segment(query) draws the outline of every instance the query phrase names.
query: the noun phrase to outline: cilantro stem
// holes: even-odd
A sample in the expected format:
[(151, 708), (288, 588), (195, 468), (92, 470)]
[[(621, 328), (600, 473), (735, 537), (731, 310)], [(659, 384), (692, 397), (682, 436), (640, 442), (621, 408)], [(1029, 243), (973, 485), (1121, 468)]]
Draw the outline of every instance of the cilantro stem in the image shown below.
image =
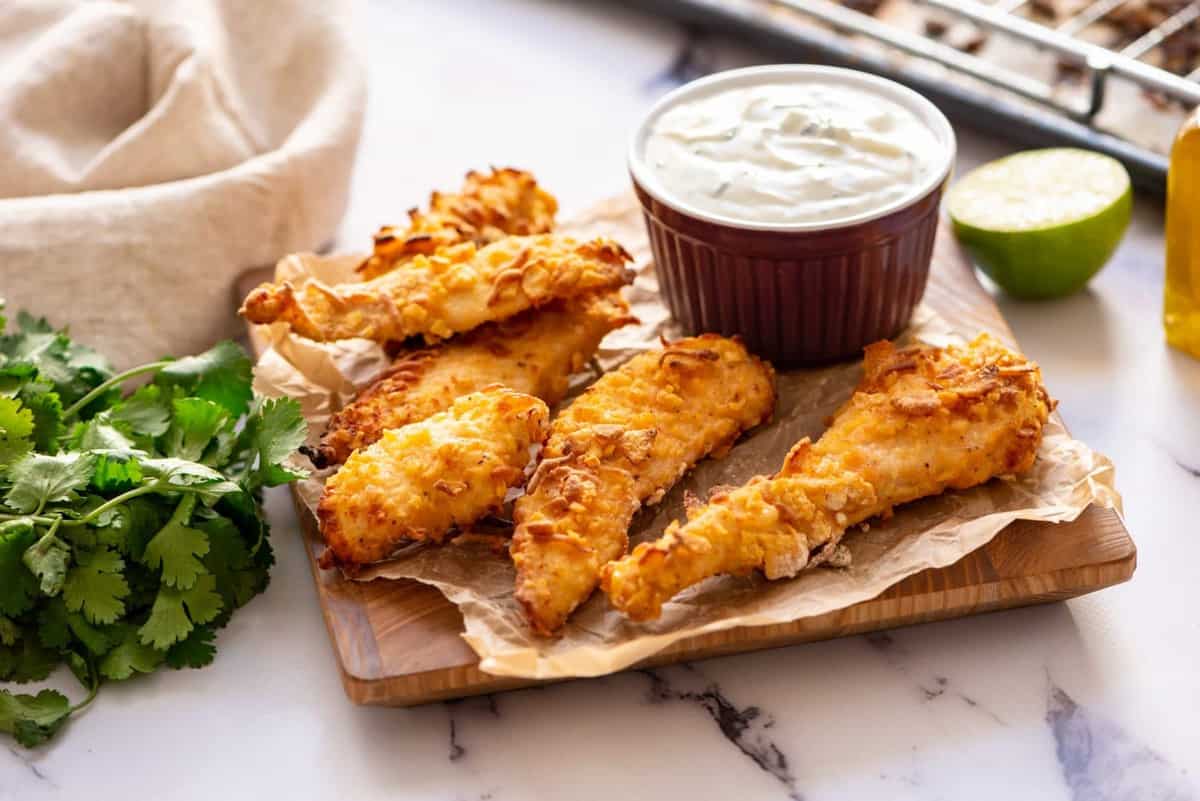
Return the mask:
[(186, 526), (195, 507), (197, 496), (190, 493), (183, 496), (173, 512), (169, 520), (167, 525), (173, 524)]
[[(4, 522), (16, 520), (22, 520), (45, 525), (51, 525), (62, 519), (58, 516), (52, 517), (34, 515), (14, 514), (0, 514), (0, 521)], [(72, 521), (67, 521), (68, 526)]]
[(61, 517), (55, 517), (49, 525), (49, 527), (45, 534), (39, 539), (37, 545), (41, 545), (43, 543), (55, 538), (56, 533), (63, 520)]
[(163, 360), (136, 367), (116, 375), (101, 384), (89, 392), (64, 411), (62, 418), (64, 422), (70, 420), (91, 402), (102, 395), (114, 386), (118, 385), (131, 378), (144, 374), (160, 370), (172, 362), (169, 360)]
[(126, 501), (139, 496), (159, 491), (164, 486), (171, 487), (172, 492), (180, 488), (158, 482), (152, 482), (127, 491), (105, 502), (82, 517), (75, 520), (63, 521), (67, 525), (83, 525), (94, 519), (104, 512)]
[(93, 680), (88, 693), (84, 700), (77, 704), (71, 706), (68, 714), (73, 714), (87, 707), (97, 696), (100, 684), (100, 680)]
[(53, 526), (54, 530), (59, 526), (72, 527), (86, 525), (105, 512), (129, 500), (143, 495), (155, 493), (177, 493), (193, 498), (193, 507), (196, 489), (185, 486), (172, 484), (168, 481), (155, 481), (127, 491), (107, 501), (80, 518), (65, 518), (58, 514), (51, 516), (0, 513), (0, 522), (23, 520), (39, 524)]

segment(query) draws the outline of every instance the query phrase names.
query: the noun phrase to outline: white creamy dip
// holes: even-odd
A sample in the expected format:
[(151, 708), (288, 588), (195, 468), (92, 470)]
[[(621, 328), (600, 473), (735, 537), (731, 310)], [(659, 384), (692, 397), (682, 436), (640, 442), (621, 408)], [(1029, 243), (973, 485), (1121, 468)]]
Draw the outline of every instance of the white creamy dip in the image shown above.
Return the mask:
[(784, 77), (752, 86), (714, 87), (711, 92), (681, 99), (653, 119), (643, 141), (642, 164), (667, 196), (703, 212), (752, 223), (833, 223), (881, 210), (916, 190), (947, 167), (947, 147), (914, 111), (883, 94), (816, 75), (806, 80), (790, 82)]

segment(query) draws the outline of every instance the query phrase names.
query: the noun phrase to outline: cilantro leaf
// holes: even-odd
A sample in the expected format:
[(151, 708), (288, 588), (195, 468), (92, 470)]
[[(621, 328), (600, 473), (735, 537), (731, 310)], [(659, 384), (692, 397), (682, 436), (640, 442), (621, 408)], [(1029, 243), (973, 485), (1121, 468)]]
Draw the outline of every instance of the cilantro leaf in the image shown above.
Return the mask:
[(195, 625), (206, 623), (217, 617), (222, 607), (222, 597), (214, 590), (215, 580), (213, 576), (205, 574), (198, 577), (193, 587), (187, 590), (179, 590), (164, 586), (160, 589), (148, 619), (139, 631), (142, 642), (162, 650), (186, 638)]
[(233, 342), (226, 340), (201, 354), (182, 358), (163, 368), (155, 378), (155, 383), (164, 386), (177, 386), (182, 388), (190, 395), (217, 403), (225, 408), (236, 419), (246, 412), (253, 394), (251, 387), (252, 375), (251, 361), (243, 350)]
[(160, 576), (139, 562), (127, 562), (124, 574), (130, 586), (130, 594), (125, 600), (127, 608), (136, 612), (128, 617), (136, 622), (140, 622), (144, 619), (142, 612), (148, 613), (154, 602), (161, 584)]
[(14, 621), (4, 616), (0, 616), (0, 645), (4, 645), (11, 646), (15, 644), (20, 634), (20, 630)]
[(31, 608), (38, 589), (38, 579), (28, 570), (23, 561), (24, 552), (37, 540), (34, 528), (30, 523), (23, 521), (11, 521), (0, 525), (0, 613), (9, 616), (16, 616)]
[(52, 597), (58, 594), (63, 586), (72, 550), (69, 545), (56, 537), (53, 526), (50, 530), (24, 552), (22, 560), (31, 572), (40, 579), (40, 589), (44, 595)]
[(141, 561), (152, 569), (161, 569), (163, 582), (166, 586), (189, 590), (195, 583), (198, 577), (206, 571), (199, 558), (208, 553), (209, 549), (208, 539), (204, 531), (186, 526), (196, 502), (196, 495), (187, 495), (179, 503), (175, 512), (164, 527), (156, 533), (146, 546)]
[(67, 697), (57, 691), (46, 689), (36, 695), (16, 694), (0, 689), (0, 730), (13, 734), (22, 746), (34, 747), (48, 740), (67, 719), (70, 713), (70, 703)]
[(127, 398), (113, 406), (109, 413), (111, 422), (119, 427), (124, 427), (134, 434), (149, 437), (157, 437), (166, 433), (170, 425), (171, 413), (169, 404), (170, 392), (164, 392), (162, 387), (152, 384), (148, 384), (141, 387)]
[(50, 382), (38, 380), (24, 384), (18, 393), (18, 397), (24, 407), (32, 413), (34, 421), (33, 439), (35, 448), (40, 451), (51, 453), (58, 452), (57, 441), (63, 430), (62, 420), (63, 410), (61, 399)]
[[(226, 341), (197, 356), (142, 365), (117, 375), (99, 354), (78, 344), (43, 320), (22, 313), (7, 333), (0, 314), (0, 520), (0, 582), (0, 681), (32, 681), (64, 663), (88, 691), (87, 705), (103, 681), (120, 681), (161, 668), (203, 667), (213, 661), (215, 633), (235, 611), (266, 587), (273, 559), (259, 488), (284, 483), (304, 474), (283, 464), (307, 435), (298, 405), (289, 400), (253, 401), (251, 362), (239, 347)], [(0, 691), (0, 729), (27, 746), (45, 742), (76, 709), (62, 694), (17, 695)], [(154, 380), (122, 399), (120, 386), (136, 376), (154, 373)]]
[(100, 661), (98, 668), (101, 675), (111, 680), (125, 680), (137, 673), (151, 673), (164, 661), (166, 656), (163, 652), (143, 643), (139, 639), (136, 626), (131, 625), (118, 626), (119, 641)]
[(27, 453), (33, 447), (32, 436), (35, 426), (32, 410), (26, 409), (17, 399), (0, 397), (0, 468), (11, 464)]
[(143, 474), (137, 460), (139, 456), (145, 457), (145, 452), (134, 450), (128, 451), (92, 451), (96, 457), (91, 483), (98, 491), (105, 492), (128, 489), (143, 482)]
[(199, 398), (179, 398), (173, 402), (173, 418), (162, 447), (165, 454), (198, 462), (205, 453), (206, 448), (216, 435), (224, 429), (232, 427), (229, 414), (224, 407), (216, 403)]
[[(148, 497), (139, 497), (130, 499), (114, 508), (114, 513), (108, 524), (96, 529), (97, 541), (114, 548), (132, 560), (141, 561), (146, 544), (150, 537), (162, 527), (168, 518), (158, 501)], [(92, 523), (97, 526), (101, 521), (97, 520)]]
[(101, 412), (85, 422), (76, 424), (70, 433), (69, 444), (72, 448), (83, 451), (104, 450), (127, 453), (136, 450), (136, 444), (111, 423), (107, 412)]
[(243, 472), (252, 487), (263, 486), (275, 486), (306, 477), (308, 472), (284, 467), (280, 463), (304, 444), (307, 434), (307, 424), (302, 415), (300, 405), (292, 398), (269, 398), (256, 405), (249, 416), (239, 438), (240, 458), (245, 460)]
[(220, 516), (197, 524), (207, 535), (210, 547), (208, 554), (204, 558), (205, 567), (215, 576), (217, 589), (225, 600), (226, 614), (246, 603), (265, 586), (265, 572), (254, 563), (240, 531), (228, 518)]
[(192, 632), (183, 640), (170, 647), (166, 655), (166, 663), (174, 669), (193, 668), (200, 668), (206, 666), (212, 662), (215, 655), (215, 647), (213, 643), (215, 632), (208, 626), (201, 625), (194, 628)]
[[(33, 364), (23, 363), (12, 363), (8, 361), (8, 357), (0, 352), (0, 395), (11, 398), (17, 398), (25, 387), (38, 382), (37, 371)], [(47, 382), (43, 382), (46, 386), (53, 387)]]
[(63, 403), (73, 403), (113, 375), (111, 365), (95, 351), (71, 341), (64, 332), (55, 332), (44, 319), (36, 319), (22, 311), (18, 316), (19, 333), (0, 336), (0, 356), (6, 364), (27, 364), (36, 368), (38, 375), (53, 384)]
[(56, 654), (42, 646), (33, 636), (21, 636), (13, 646), (0, 646), (0, 680), (12, 681), (18, 683), (25, 683), (45, 679), (58, 663)]
[(81, 551), (76, 553), (79, 564), (69, 571), (63, 589), (63, 596), (69, 611), (81, 612), (90, 623), (114, 623), (125, 611), (123, 600), (129, 593), (129, 586), (121, 572), (124, 562), (118, 553), (102, 547), (89, 554)]
[(241, 488), (215, 469), (193, 461), (172, 457), (155, 459), (143, 459), (138, 462), (146, 480), (155, 480), (168, 485), (198, 493), (203, 497), (211, 500), (227, 494), (239, 492)]
[(68, 622), (68, 612), (64, 601), (60, 598), (54, 598), (44, 605), (38, 615), (38, 639), (47, 648), (60, 649), (66, 648), (70, 641), (71, 634)]
[(268, 398), (261, 403), (257, 411), (258, 424), (253, 435), (255, 444), (263, 463), (275, 464), (281, 462), (296, 451), (305, 441), (308, 431), (307, 423), (303, 418), (299, 403), (292, 398)]
[(89, 658), (73, 649), (64, 653), (64, 660), (72, 673), (81, 685), (93, 691), (98, 687), (98, 678), (93, 659)]
[[(270, 576), (268, 571), (276, 562), (273, 549), (269, 540), (264, 538), (258, 543), (256, 548), (252, 552), (252, 557), (255, 564), (262, 572), (262, 584), (258, 591), (263, 591), (269, 583)], [(263, 527), (266, 532), (269, 528), (264, 521)]]
[(117, 638), (112, 632), (113, 626), (98, 627), (91, 624), (79, 613), (68, 613), (66, 620), (70, 632), (93, 654), (100, 655), (105, 653), (112, 648)]
[(9, 507), (26, 514), (37, 512), (48, 503), (67, 502), (76, 499), (75, 491), (86, 486), (91, 478), (94, 458), (89, 454), (67, 453), (54, 456), (33, 453), (10, 467), (8, 472), (12, 485), (8, 492), (5, 502)]

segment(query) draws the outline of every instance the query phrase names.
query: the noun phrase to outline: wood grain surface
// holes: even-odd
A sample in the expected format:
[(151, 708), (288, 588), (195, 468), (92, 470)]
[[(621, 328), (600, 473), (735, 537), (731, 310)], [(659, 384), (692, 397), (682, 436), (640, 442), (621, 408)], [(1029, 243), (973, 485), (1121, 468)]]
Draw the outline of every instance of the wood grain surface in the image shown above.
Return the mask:
[[(875, 598), (838, 611), (781, 625), (739, 628), (682, 640), (639, 665), (651, 666), (757, 650), (1065, 599), (1129, 580), (1136, 566), (1136, 548), (1120, 517), (1113, 510), (1090, 508), (1072, 523), (1052, 524), (1017, 521), (987, 544), (951, 566), (910, 576)], [(460, 637), (463, 627), (460, 613), (436, 589), (410, 580), (349, 581), (337, 571), (322, 571), (315, 562), (324, 547), (313, 517), (297, 499), (296, 506), (321, 605), (348, 695), (354, 703), (405, 706), (535, 685), (543, 682), (490, 675), (478, 670), (478, 658)], [(943, 227), (935, 248), (934, 263), (924, 301), (963, 330), (987, 330), (1015, 344), (1013, 336), (987, 291), (981, 286), (954, 239)], [(245, 276), (239, 289), (246, 290), (270, 275), (259, 272)]]

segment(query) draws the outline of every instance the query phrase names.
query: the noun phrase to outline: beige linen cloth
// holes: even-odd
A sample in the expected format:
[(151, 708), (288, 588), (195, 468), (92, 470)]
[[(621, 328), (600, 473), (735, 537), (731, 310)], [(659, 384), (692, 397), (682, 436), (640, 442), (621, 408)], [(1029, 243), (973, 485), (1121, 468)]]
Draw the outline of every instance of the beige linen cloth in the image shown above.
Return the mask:
[(222, 337), (239, 335), (232, 288), (235, 277), (246, 268), (270, 264), (288, 252), (318, 248), (332, 236), (344, 211), (365, 101), (364, 71), (350, 35), (349, 3), (330, 0), (128, 0), (124, 1), (4, 0), (0, 7), (0, 293), (11, 309), (22, 308), (70, 326), (73, 336), (99, 348), (121, 366), (202, 349)]

